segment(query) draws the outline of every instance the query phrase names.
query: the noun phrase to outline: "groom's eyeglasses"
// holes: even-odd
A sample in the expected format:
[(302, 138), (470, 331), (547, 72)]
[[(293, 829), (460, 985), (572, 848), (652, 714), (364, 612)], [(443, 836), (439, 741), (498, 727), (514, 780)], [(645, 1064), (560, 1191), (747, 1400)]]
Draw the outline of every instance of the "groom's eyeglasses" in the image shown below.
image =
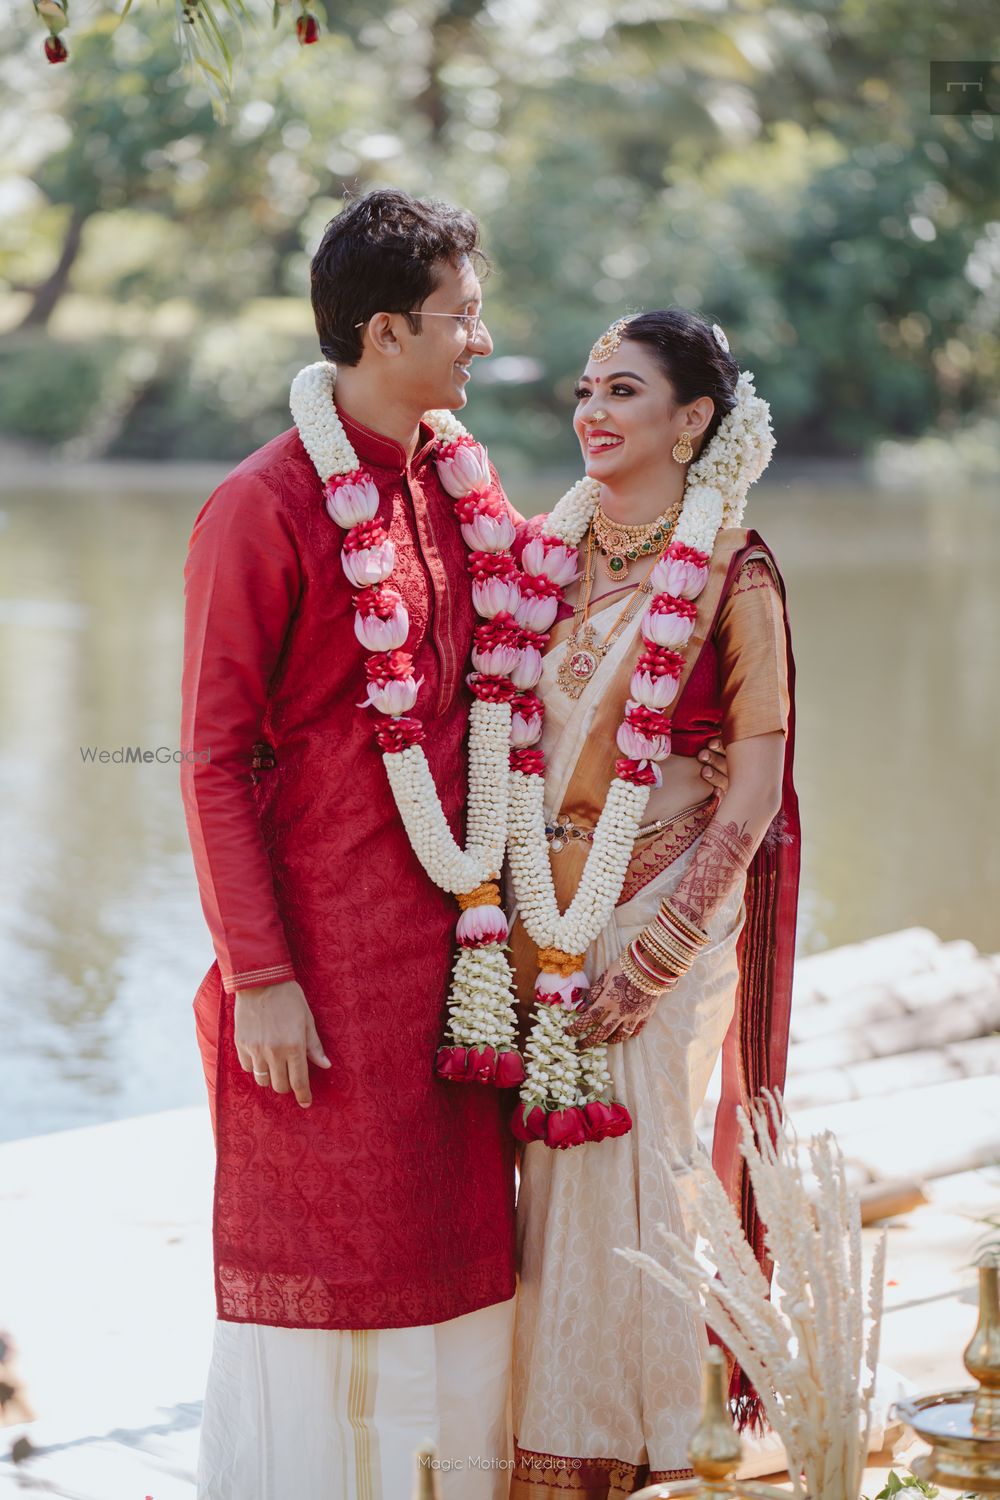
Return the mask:
[[(477, 337), (484, 322), (482, 314), (434, 312), (419, 310), (413, 310), (407, 315), (412, 316), (436, 316), (454, 318), (462, 324), (468, 342), (474, 342)], [(355, 328), (364, 327), (367, 320), (363, 320), (354, 325)]]

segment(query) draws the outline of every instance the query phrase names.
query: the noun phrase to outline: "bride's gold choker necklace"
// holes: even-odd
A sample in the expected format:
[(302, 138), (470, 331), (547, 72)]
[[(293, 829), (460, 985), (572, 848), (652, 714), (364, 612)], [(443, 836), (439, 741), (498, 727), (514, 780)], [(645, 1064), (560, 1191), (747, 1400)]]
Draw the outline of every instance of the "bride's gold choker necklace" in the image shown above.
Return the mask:
[(595, 509), (592, 523), (594, 540), (603, 557), (605, 570), (611, 579), (623, 579), (627, 574), (631, 563), (643, 557), (662, 552), (669, 543), (680, 513), (683, 501), (677, 501), (651, 522), (636, 526), (627, 526), (609, 519), (598, 502)]

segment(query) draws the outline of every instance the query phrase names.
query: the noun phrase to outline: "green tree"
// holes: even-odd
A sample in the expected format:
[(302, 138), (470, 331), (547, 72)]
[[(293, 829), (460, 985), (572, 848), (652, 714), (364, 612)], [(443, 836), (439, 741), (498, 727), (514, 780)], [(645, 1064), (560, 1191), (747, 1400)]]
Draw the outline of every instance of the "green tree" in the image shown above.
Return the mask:
[[(1000, 354), (1000, 169), (995, 118), (931, 116), (926, 75), (931, 57), (990, 55), (993, 11), (980, 0), (944, 13), (928, 0), (777, 6), (746, 0), (713, 11), (654, 0), (634, 13), (597, 1), (414, 0), (407, 5), (348, 0), (324, 14), (321, 43), (301, 49), (288, 27), (247, 37), (233, 104), (221, 123), (207, 94), (187, 83), (167, 16), (143, 2), (116, 31), (103, 23), (73, 41), (71, 65), (53, 70), (19, 109), (44, 138), (58, 115), (70, 133), (28, 167), (39, 199), (18, 220), (22, 245), (6, 257), (7, 284), (32, 288), (23, 334), (50, 322), (69, 290), (93, 299), (118, 337), (135, 341), (135, 320), (183, 301), (189, 321), (112, 440), (172, 452), (181, 437), (241, 452), (250, 433), (282, 421), (287, 363), (313, 351), (305, 300), (309, 251), (346, 194), (382, 181), (465, 202), (481, 215), (497, 271), (488, 288), (488, 309), (500, 356), (477, 383), (477, 422), (494, 441), (513, 430), (527, 453), (572, 455), (565, 408), (571, 380), (596, 333), (623, 310), (681, 302), (718, 318), (771, 401), (785, 451), (859, 453), (881, 437), (955, 426), (993, 407)], [(252, 321), (259, 299), (286, 299), (285, 338)]]

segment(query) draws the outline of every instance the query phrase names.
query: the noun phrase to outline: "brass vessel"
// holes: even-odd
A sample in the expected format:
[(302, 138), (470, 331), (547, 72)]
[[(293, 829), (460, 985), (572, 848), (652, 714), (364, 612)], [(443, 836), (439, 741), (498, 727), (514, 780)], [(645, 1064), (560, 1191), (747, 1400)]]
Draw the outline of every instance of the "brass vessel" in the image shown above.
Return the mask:
[(636, 1493), (631, 1500), (668, 1500), (672, 1497), (689, 1496), (696, 1500), (725, 1496), (736, 1500), (789, 1500), (788, 1491), (752, 1482), (739, 1482), (731, 1479), (741, 1460), (742, 1443), (730, 1416), (725, 1385), (726, 1370), (721, 1350), (714, 1346), (709, 1349), (703, 1375), (703, 1408), (700, 1423), (692, 1438), (689, 1453), (695, 1479), (654, 1484)]
[(979, 1323), (964, 1353), (964, 1364), (977, 1383), (976, 1387), (947, 1391), (896, 1402), (894, 1413), (931, 1447), (930, 1453), (914, 1461), (912, 1468), (921, 1479), (953, 1489), (985, 1496), (1000, 1495), (1000, 1304), (998, 1300), (998, 1276), (1000, 1257), (992, 1255), (979, 1261)]

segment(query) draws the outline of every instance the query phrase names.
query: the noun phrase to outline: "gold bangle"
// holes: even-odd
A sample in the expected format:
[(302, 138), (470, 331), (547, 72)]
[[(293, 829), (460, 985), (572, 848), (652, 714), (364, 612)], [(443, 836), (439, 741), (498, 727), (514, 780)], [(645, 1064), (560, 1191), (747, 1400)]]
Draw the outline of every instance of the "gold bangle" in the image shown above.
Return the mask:
[(695, 954), (701, 949), (692, 943), (686, 936), (682, 936), (658, 915), (648, 926), (664, 942), (673, 946), (682, 954)]
[(709, 935), (678, 912), (666, 896), (660, 902), (660, 915), (674, 930), (678, 936), (684, 937), (689, 941), (699, 947), (706, 945), (710, 940)]
[(670, 915), (661, 908), (654, 919), (653, 924), (667, 935), (683, 949), (693, 952), (697, 952), (705, 945), (701, 942), (694, 940), (688, 932), (683, 930), (672, 920)]
[(680, 914), (667, 897), (663, 897), (660, 904), (660, 912), (679, 935), (683, 935), (699, 947), (706, 945), (710, 940), (709, 935)]
[(683, 964), (685, 968), (689, 968), (697, 955), (695, 951), (681, 944), (661, 925), (654, 927), (650, 925), (641, 934), (643, 940), (672, 957), (674, 961)]
[(651, 978), (642, 973), (636, 964), (630, 952), (626, 948), (620, 956), (619, 962), (623, 972), (630, 982), (643, 993), (651, 997), (659, 996), (663, 991), (659, 985), (654, 986)]
[(645, 950), (638, 940), (634, 940), (630, 948), (631, 960), (645, 977), (649, 970), (649, 983), (659, 979), (664, 984), (682, 977), (673, 965), (667, 963), (655, 955)]
[(658, 993), (675, 982), (678, 977), (672, 971), (646, 953), (634, 939), (628, 948), (630, 960), (641, 976), (648, 983), (658, 985)]
[(641, 930), (637, 937), (638, 941), (647, 949), (662, 957), (670, 960), (671, 964), (682, 964), (686, 967), (690, 966), (690, 957), (648, 927)]
[(657, 967), (663, 969), (673, 977), (679, 980), (689, 971), (690, 965), (681, 963), (676, 957), (656, 948), (641, 937), (635, 940), (644, 952)]
[[(645, 993), (659, 997), (675, 987), (683, 976), (679, 976), (674, 973), (663, 974), (656, 980), (643, 968), (633, 951), (634, 943), (629, 947), (630, 972), (637, 972)], [(655, 992), (651, 987), (655, 982)]]
[(630, 952), (627, 947), (618, 958), (623, 972), (632, 984), (644, 992), (648, 992), (649, 979), (640, 972)]

